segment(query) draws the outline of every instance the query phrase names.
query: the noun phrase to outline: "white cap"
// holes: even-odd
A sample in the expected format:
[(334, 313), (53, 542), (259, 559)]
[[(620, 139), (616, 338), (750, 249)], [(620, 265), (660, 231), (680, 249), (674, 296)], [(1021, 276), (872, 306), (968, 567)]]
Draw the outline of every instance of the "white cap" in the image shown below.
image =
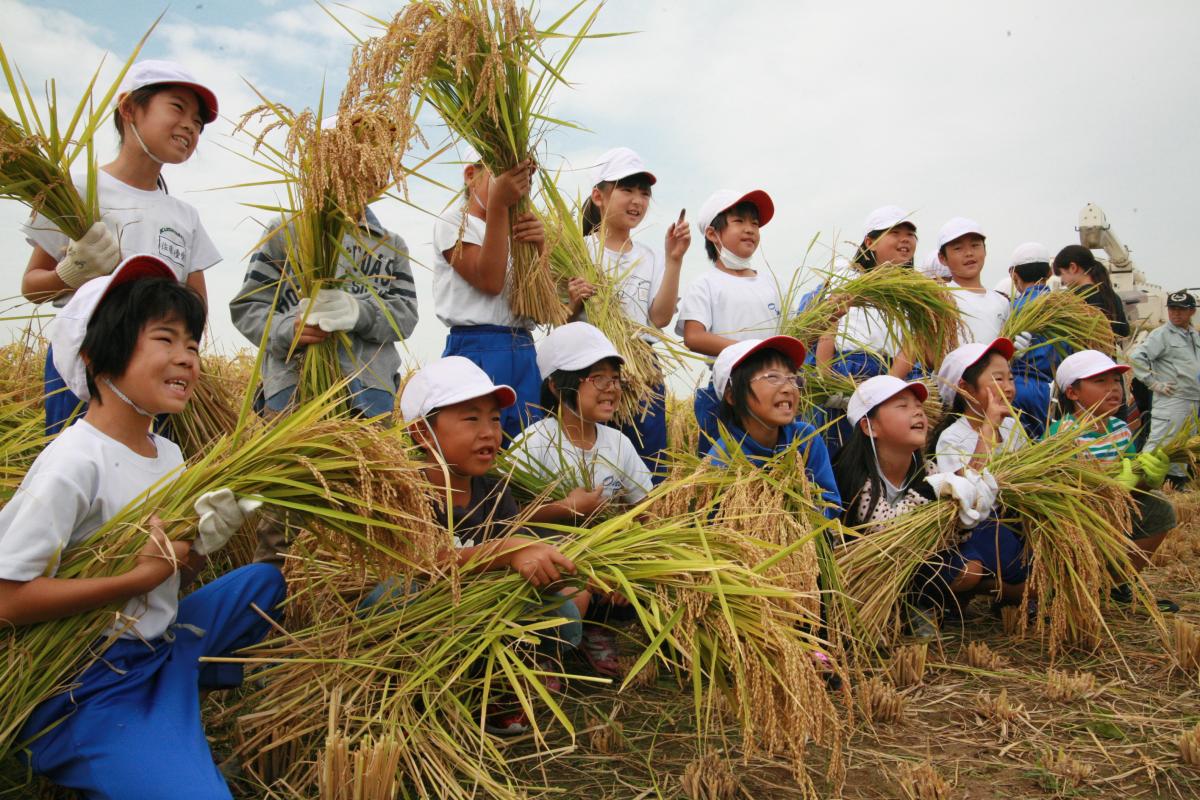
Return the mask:
[(124, 76), (118, 91), (118, 97), (144, 87), (162, 84), (172, 84), (185, 86), (192, 89), (204, 102), (206, 109), (201, 109), (203, 122), (212, 123), (218, 117), (218, 105), (215, 93), (207, 86), (196, 80), (193, 75), (181, 65), (175, 62), (162, 60), (144, 60), (132, 64)]
[(946, 355), (937, 373), (937, 379), (940, 397), (944, 406), (951, 406), (957, 393), (957, 387), (967, 369), (981, 360), (989, 352), (997, 352), (1007, 360), (1011, 360), (1014, 353), (1014, 345), (1008, 338), (1000, 337), (989, 343), (972, 343), (961, 345)]
[(656, 177), (648, 171), (639, 155), (629, 147), (618, 147), (610, 150), (601, 156), (599, 162), (592, 172), (592, 186), (608, 181), (615, 182), (634, 175), (641, 174), (648, 175), (650, 185), (656, 184)]
[(929, 252), (924, 260), (920, 271), (928, 277), (937, 279), (942, 278), (947, 279), (952, 277), (948, 267), (941, 262), (938, 251), (936, 249)]
[(863, 231), (860, 242), (870, 233), (876, 231), (886, 231), (901, 223), (907, 223), (916, 227), (910, 218), (910, 214), (897, 206), (889, 205), (874, 210), (865, 219), (863, 225)]
[(54, 365), (69, 390), (81, 400), (88, 401), (91, 397), (87, 385), (86, 368), (79, 354), (86, 334), (88, 324), (100, 302), (110, 290), (132, 280), (143, 278), (166, 278), (177, 280), (175, 273), (168, 265), (156, 256), (145, 254), (137, 254), (127, 258), (118, 265), (111, 274), (90, 280), (82, 285), (59, 312), (52, 323), (49, 337)]
[(718, 401), (722, 399), (729, 384), (733, 370), (749, 356), (753, 353), (766, 349), (778, 350), (790, 358), (798, 370), (804, 362), (807, 354), (804, 344), (799, 340), (790, 336), (779, 335), (761, 339), (753, 339), (740, 341), (723, 349), (716, 358), (712, 370), (712, 378)]
[(1131, 371), (1131, 366), (1118, 364), (1105, 354), (1095, 350), (1083, 350), (1066, 357), (1060, 364), (1055, 375), (1055, 380), (1060, 390), (1065, 391), (1067, 387), (1080, 380), (1097, 376), (1112, 371), (1123, 373)]
[(947, 244), (967, 234), (976, 234), (982, 237), (986, 238), (978, 222), (964, 217), (955, 217), (944, 224), (938, 234), (937, 247), (939, 251)]
[(473, 362), (463, 356), (447, 356), (431, 362), (414, 373), (405, 385), (400, 400), (401, 413), (404, 420), (410, 422), (423, 418), (436, 409), (488, 395), (494, 395), (502, 409), (511, 406), (516, 402), (516, 392), (508, 385), (495, 385), (483, 370)]
[(720, 189), (708, 198), (701, 207), (697, 223), (701, 236), (705, 235), (714, 218), (723, 212), (743, 202), (751, 202), (757, 207), (760, 226), (765, 226), (773, 216), (774, 212), (773, 202), (764, 190), (753, 190), (745, 192), (738, 192), (727, 189)]
[(1051, 261), (1049, 253), (1046, 247), (1040, 243), (1032, 242), (1028, 242), (1018, 246), (1013, 252), (1010, 264), (1011, 267), (1034, 263), (1048, 263)]
[(461, 141), (458, 146), (461, 155), (460, 162), (464, 167), (480, 163), (482, 160), (481, 156), (475, 147), (464, 141)]
[(880, 375), (868, 379), (858, 386), (848, 402), (846, 416), (851, 425), (855, 425), (874, 408), (907, 389), (912, 389), (923, 403), (928, 397), (928, 388), (919, 381), (905, 381), (892, 375)]
[(607, 358), (617, 358), (623, 364), (624, 360), (607, 337), (597, 327), (585, 322), (572, 322), (553, 329), (536, 345), (536, 360), (541, 378), (545, 381), (553, 372), (561, 370), (571, 371), (585, 369)]

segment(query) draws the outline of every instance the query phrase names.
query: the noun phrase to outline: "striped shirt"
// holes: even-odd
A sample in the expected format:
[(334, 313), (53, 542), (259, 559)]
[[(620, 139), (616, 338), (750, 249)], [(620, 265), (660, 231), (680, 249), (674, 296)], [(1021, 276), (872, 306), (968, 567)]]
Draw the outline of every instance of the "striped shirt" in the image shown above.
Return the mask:
[[(1135, 456), (1136, 447), (1132, 433), (1127, 424), (1118, 418), (1110, 416), (1105, 421), (1105, 431), (1101, 432), (1092, 427), (1080, 431), (1076, 438), (1077, 443), (1086, 443), (1089, 454), (1095, 459), (1105, 462), (1116, 462), (1123, 458)], [(1047, 435), (1052, 436), (1066, 426), (1073, 426), (1077, 424), (1073, 416), (1067, 415), (1052, 422)]]

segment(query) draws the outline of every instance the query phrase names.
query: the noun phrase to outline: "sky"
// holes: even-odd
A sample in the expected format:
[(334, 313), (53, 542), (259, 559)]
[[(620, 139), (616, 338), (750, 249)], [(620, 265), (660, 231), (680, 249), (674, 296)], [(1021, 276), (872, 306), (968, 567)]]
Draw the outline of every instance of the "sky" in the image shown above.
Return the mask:
[[(587, 189), (589, 168), (610, 146), (633, 146), (658, 178), (651, 212), (635, 235), (655, 248), (682, 207), (692, 220), (706, 197), (719, 188), (768, 190), (777, 214), (763, 232), (760, 259), (782, 278), (826, 265), (834, 248), (861, 237), (862, 221), (871, 209), (891, 203), (911, 210), (920, 237), (919, 258), (932, 248), (939, 227), (953, 215), (977, 219), (989, 235), (985, 284), (1003, 279), (1012, 249), (1024, 241), (1041, 241), (1052, 252), (1077, 241), (1075, 225), (1085, 203), (1098, 203), (1150, 281), (1171, 290), (1200, 284), (1200, 271), (1180, 250), (1196, 217), (1200, 151), (1193, 138), (1200, 121), (1200, 53), (1192, 40), (1200, 25), (1200, 4), (1185, 2), (962, 2), (958, 0), (821, 2), (608, 0), (592, 30), (629, 34), (585, 42), (566, 70), (572, 85), (557, 87), (550, 113), (583, 128), (546, 131), (540, 162), (559, 173), (569, 195)], [(297, 109), (336, 99), (355, 40), (322, 7), (308, 0), (190, 0), (171, 4), (141, 55), (180, 61), (217, 92), (223, 118), (207, 128), (192, 160), (163, 170), (172, 192), (196, 206), (224, 260), (206, 273), (211, 306), (209, 344), (225, 354), (251, 345), (232, 327), (226, 305), (241, 284), (249, 254), (269, 216), (247, 204), (273, 202), (273, 188), (224, 188), (268, 178), (247, 156), (247, 138), (231, 136), (238, 117), (257, 103), (255, 91)], [(0, 43), (36, 92), (51, 77), (72, 103), (102, 60), (101, 81), (112, 76), (165, 5), (148, 2), (0, 0)], [(430, 272), (432, 217), (452, 200), (452, 191), (414, 180), (407, 202), (387, 198), (374, 207), (382, 222), (406, 241), (413, 257), (422, 320), (402, 350), (418, 364), (440, 355), (447, 331), (434, 315)], [(12, 299), (0, 304), (10, 337), (34, 309), (16, 300), (29, 249), (18, 229), (27, 212), (15, 202), (0, 202), (0, 246)], [(396, 0), (353, 1), (325, 7), (360, 36), (400, 9)], [(699, 235), (694, 234), (681, 277), (683, 287), (708, 267)], [(428, 176), (455, 186), (459, 167), (441, 163)], [(552, 0), (537, 4), (543, 22), (558, 16), (569, 4)], [(100, 141), (101, 162), (115, 154), (117, 141), (107, 130)], [(431, 123), (426, 134), (436, 144), (444, 134)], [(0, 88), (0, 108), (11, 111), (11, 98)]]

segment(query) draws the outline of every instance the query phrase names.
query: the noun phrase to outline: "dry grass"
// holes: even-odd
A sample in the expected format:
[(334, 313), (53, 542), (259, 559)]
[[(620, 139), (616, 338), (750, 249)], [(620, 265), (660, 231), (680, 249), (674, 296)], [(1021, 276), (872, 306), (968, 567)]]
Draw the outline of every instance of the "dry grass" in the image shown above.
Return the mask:
[(924, 678), (929, 647), (927, 643), (921, 643), (902, 646), (897, 649), (888, 668), (888, 672), (895, 686), (902, 689), (920, 685)]

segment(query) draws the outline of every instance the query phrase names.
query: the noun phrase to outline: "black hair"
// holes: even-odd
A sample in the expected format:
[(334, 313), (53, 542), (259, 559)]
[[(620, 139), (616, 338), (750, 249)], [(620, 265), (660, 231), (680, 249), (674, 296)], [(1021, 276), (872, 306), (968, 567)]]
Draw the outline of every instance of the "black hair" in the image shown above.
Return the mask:
[[(877, 465), (877, 460), (871, 439), (857, 423), (850, 436), (836, 455), (832, 463), (833, 471), (843, 503), (842, 521), (849, 526), (861, 524), (871, 517), (879, 502), (885, 495)], [(933, 489), (924, 479), (926, 465), (917, 450), (914, 455), (903, 484), (905, 488), (914, 491), (930, 500), (936, 499)], [(869, 479), (873, 488), (869, 504), (864, 514), (859, 514), (862, 493)], [(878, 405), (867, 413), (866, 419), (874, 419), (878, 410)]]
[(1047, 280), (1051, 274), (1051, 266), (1049, 262), (1031, 262), (1023, 264), (1012, 266), (1013, 273), (1025, 284), (1031, 284)]
[[(211, 116), (212, 112), (205, 100), (199, 93), (189, 87), (178, 84), (168, 83), (159, 83), (141, 87), (130, 92), (118, 103), (113, 112), (113, 122), (118, 136), (119, 142), (123, 144), (125, 131), (121, 110), (122, 105), (127, 102), (136, 107), (143, 109), (147, 108), (152, 98), (161, 92), (177, 87), (184, 88), (193, 93), (197, 100), (199, 116), (203, 120)], [(201, 133), (205, 124), (202, 120), (201, 125)]]
[(732, 370), (728, 386), (733, 399), (731, 404), (723, 396), (719, 399), (718, 419), (727, 426), (734, 425), (744, 430), (746, 426), (744, 420), (750, 415), (749, 400), (752, 389), (751, 379), (758, 370), (767, 367), (780, 367), (793, 372), (797, 369), (797, 365), (781, 351), (771, 348), (754, 351)]
[(540, 405), (550, 415), (558, 410), (562, 402), (570, 409), (577, 412), (577, 397), (579, 389), (583, 382), (597, 366), (608, 365), (619, 372), (622, 364), (619, 358), (609, 357), (580, 370), (556, 370), (542, 382), (540, 390)]
[[(856, 251), (852, 263), (865, 271), (869, 271), (878, 265), (874, 250), (867, 244), (869, 238), (873, 244), (876, 241), (891, 229), (884, 229), (872, 230), (866, 234)], [(915, 235), (915, 225), (906, 221), (900, 221), (895, 227), (907, 224), (912, 227)], [(900, 267), (913, 268), (913, 263), (911, 259)]]
[[(609, 192), (613, 187), (644, 190), (652, 194), (652, 181), (649, 173), (641, 172), (623, 178), (615, 182), (611, 181), (602, 181), (594, 186), (603, 193)], [(589, 196), (583, 207), (582, 218), (582, 232), (585, 237), (594, 234), (602, 224), (602, 213)]]
[[(759, 218), (758, 207), (750, 201), (744, 201), (716, 215), (709, 225), (719, 234), (727, 227), (729, 215), (750, 216), (757, 222)], [(715, 263), (720, 255), (715, 245), (705, 237), (705, 249), (709, 260)]]
[(1091, 250), (1081, 245), (1067, 245), (1055, 257), (1052, 265), (1054, 274), (1059, 276), (1072, 262), (1083, 269), (1095, 284), (1098, 298), (1106, 316), (1113, 322), (1126, 322), (1123, 303), (1114, 290), (1108, 271), (1095, 257)]
[[(927, 442), (927, 449), (930, 454), (936, 454), (937, 442), (943, 432), (947, 429), (961, 416), (968, 411), (967, 400), (961, 390), (956, 390), (954, 400), (949, 411), (943, 417)], [(1000, 352), (993, 348), (986, 351), (977, 361), (966, 368), (962, 375), (961, 380), (973, 386), (977, 386), (977, 381), (986, 369), (991, 356)]]
[(204, 302), (194, 289), (171, 278), (144, 278), (126, 282), (113, 289), (102, 299), (89, 320), (79, 352), (87, 356), (87, 383), (93, 402), (100, 402), (96, 382), (97, 376), (120, 377), (126, 372), (142, 331), (149, 323), (169, 319), (182, 321), (189, 334), (199, 343), (207, 317)]
[(986, 249), (986, 237), (981, 234), (971, 231), (960, 236), (953, 240), (942, 245), (938, 249), (938, 253), (940, 256), (944, 256), (948, 245), (954, 241), (956, 241), (961, 238), (972, 235), (977, 236), (983, 241)]

